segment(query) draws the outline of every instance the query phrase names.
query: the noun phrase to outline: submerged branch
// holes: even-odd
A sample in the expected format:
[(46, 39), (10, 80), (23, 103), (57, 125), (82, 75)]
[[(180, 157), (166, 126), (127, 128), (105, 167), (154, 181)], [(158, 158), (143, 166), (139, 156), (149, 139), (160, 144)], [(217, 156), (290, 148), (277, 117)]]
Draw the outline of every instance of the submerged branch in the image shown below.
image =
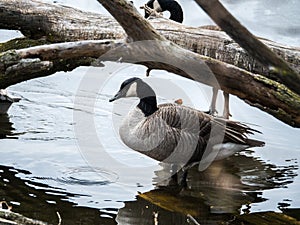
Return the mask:
[(47, 223), (29, 218), (26, 217), (18, 213), (13, 212), (9, 210), (6, 210), (0, 209), (0, 224), (5, 225), (19, 224), (34, 225), (47, 225)]

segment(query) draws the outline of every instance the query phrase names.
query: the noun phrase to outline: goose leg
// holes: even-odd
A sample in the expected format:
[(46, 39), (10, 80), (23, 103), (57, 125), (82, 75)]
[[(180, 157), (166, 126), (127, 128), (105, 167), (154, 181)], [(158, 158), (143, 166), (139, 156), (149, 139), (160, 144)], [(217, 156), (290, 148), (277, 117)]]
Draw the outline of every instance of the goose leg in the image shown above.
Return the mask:
[(175, 169), (174, 171), (175, 167), (176, 166), (172, 165), (172, 172), (174, 173), (171, 177), (171, 179), (172, 183), (178, 185), (182, 188), (187, 187), (187, 173), (188, 169), (186, 168), (182, 168), (178, 170), (178, 167), (176, 167), (176, 171)]
[(182, 169), (182, 175), (181, 175), (178, 183), (180, 187), (185, 188), (187, 187), (187, 174), (188, 170), (186, 169)]
[(224, 105), (223, 114), (223, 118), (228, 119), (229, 119), (230, 115), (231, 116), (229, 108), (229, 94), (225, 92), (223, 92), (224, 100)]
[(217, 114), (216, 106), (216, 102), (217, 98), (218, 90), (217, 88), (213, 87), (213, 93), (210, 106), (209, 111), (205, 112), (208, 114), (213, 115), (211, 116), (216, 116)]
[(179, 173), (178, 168), (175, 164), (172, 164), (171, 169), (172, 174), (171, 179), (176, 185), (178, 182), (178, 171)]

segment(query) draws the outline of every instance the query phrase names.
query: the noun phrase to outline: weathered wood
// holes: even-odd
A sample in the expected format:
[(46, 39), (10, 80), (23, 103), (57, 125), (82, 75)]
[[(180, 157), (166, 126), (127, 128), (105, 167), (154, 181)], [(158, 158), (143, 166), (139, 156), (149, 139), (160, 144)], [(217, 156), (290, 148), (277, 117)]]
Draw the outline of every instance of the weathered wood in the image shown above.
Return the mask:
[(115, 39), (124, 37), (124, 32), (122, 28), (112, 17), (89, 12), (85, 12), (70, 7), (45, 3), (40, 1), (14, 0), (1, 0), (0, 9), (0, 29), (13, 29), (21, 31), (26, 36), (34, 39), (45, 38), (49, 41), (54, 42), (67, 41), (111, 38)]
[(266, 66), (271, 68), (268, 77), (288, 86), (292, 90), (296, 93), (300, 95), (300, 75), (295, 72), (283, 59), (279, 57), (260, 41), (234, 18), (218, 0), (196, 0), (199, 6), (214, 20), (217, 25), (221, 28), (252, 56), (260, 62)]
[[(218, 84), (220, 84), (222, 90), (227, 91), (225, 92), (234, 94), (243, 99), (246, 98), (252, 102), (252, 105), (256, 105), (257, 99), (261, 99), (261, 95), (265, 93), (267, 90), (259, 91), (260, 95), (256, 95), (258, 90), (263, 87), (253, 82), (253, 77), (249, 76), (245, 76), (246, 79), (241, 79), (241, 76), (232, 76), (232, 74), (238, 70), (231, 71), (225, 70), (231, 67), (226, 65), (225, 67), (215, 60), (204, 59), (214, 74), (207, 72), (205, 67), (198, 67), (197, 62), (201, 61), (199, 56), (191, 53), (175, 46), (170, 45), (171, 49), (164, 48), (162, 53), (160, 46), (156, 49), (155, 47), (146, 51), (144, 50), (142, 54), (135, 54), (139, 52), (134, 51), (135, 57), (141, 57), (145, 54), (152, 54), (159, 58), (164, 54), (164, 58), (171, 58), (174, 64), (172, 65), (177, 65), (174, 72), (174, 66), (171, 66), (171, 71), (168, 67), (163, 69), (173, 72), (211, 86), (216, 87), (215, 84), (214, 75), (216, 76)], [(104, 5), (109, 12), (113, 15), (116, 20), (121, 21), (129, 17), (131, 15), (127, 15), (128, 8), (124, 7), (124, 5), (131, 5), (125, 0), (110, 0), (110, 7), (106, 6), (105, 0), (97, 0)], [(290, 91), (286, 87), (280, 91), (288, 94), (288, 97), (293, 96), (296, 101), (295, 107), (296, 109), (296, 123), (298, 123), (300, 118), (299, 112), (300, 106), (299, 96)], [(282, 113), (281, 109), (276, 104), (275, 108), (271, 107), (262, 102), (260, 102), (271, 112), (277, 111), (276, 115), (280, 115), (279, 117), (284, 120), (291, 120), (290, 114)], [(134, 13), (133, 11), (132, 22), (133, 24), (137, 24), (141, 23), (146, 25), (149, 23), (142, 19), (142, 16)], [(133, 37), (137, 41), (147, 40), (148, 33), (139, 33), (141, 34)], [(126, 26), (127, 23), (122, 26), (130, 37), (132, 29), (130, 25)], [(189, 68), (188, 74), (184, 71), (178, 70), (178, 68)], [(155, 68), (152, 62), (145, 64), (150, 68)], [(274, 93), (271, 91), (267, 91), (267, 98), (268, 98)], [(156, 38), (157, 33), (150, 35), (150, 37)], [(230, 74), (229, 79), (223, 74)], [(163, 67), (164, 63), (160, 65), (160, 69)], [(261, 81), (266, 81), (266, 79), (258, 79)], [(284, 67), (287, 71), (289, 68)], [(248, 79), (248, 83), (244, 81)], [(272, 82), (268, 82), (269, 86)], [(170, 63), (167, 67), (173, 64)], [(138, 26), (142, 28), (142, 25)], [(182, 62), (184, 66), (181, 66)], [(177, 58), (179, 55), (180, 59)], [(251, 97), (255, 96), (255, 98)]]
[[(54, 44), (34, 47), (6, 52), (0, 58), (0, 84), (0, 88), (17, 83), (21, 81), (37, 77), (49, 75), (62, 69), (63, 64), (60, 59), (68, 61), (70, 69), (82, 64), (89, 65), (93, 64), (92, 58), (96, 58), (100, 57), (100, 61), (117, 61), (121, 58), (123, 62), (136, 63), (141, 64), (154, 69), (163, 69), (200, 82), (213, 86), (215, 81), (210, 72), (204, 70), (208, 67), (199, 63), (201, 60), (205, 61), (214, 74), (222, 88), (224, 90), (237, 96), (251, 104), (267, 112), (286, 123), (296, 127), (300, 127), (300, 98), (284, 86), (274, 81), (268, 79), (260, 75), (251, 73), (231, 65), (188, 51), (166, 42), (151, 42), (150, 45), (138, 45), (127, 43), (123, 40), (100, 40), (98, 41), (86, 41)], [(156, 59), (170, 59), (170, 61), (161, 61)], [(239, 80), (239, 82), (231, 82), (234, 80)], [(5, 60), (6, 64), (1, 63)], [(18, 69), (21, 65), (22, 69)]]
[[(178, 47), (169, 42), (165, 42), (146, 50), (144, 45), (136, 48), (120, 40), (114, 42), (111, 40), (97, 43), (86, 42), (59, 44), (7, 52), (1, 55), (0, 60), (0, 69), (2, 73), (0, 77), (0, 85), (10, 85), (14, 82), (18, 82), (36, 77), (48, 75), (60, 70), (66, 70), (65, 65), (69, 65), (70, 69), (74, 68), (79, 65), (90, 65), (92, 61), (90, 57), (100, 57), (104, 61), (108, 60), (115, 61), (121, 58), (124, 62), (139, 63), (155, 69), (163, 69), (198, 81), (212, 86), (216, 83), (214, 78), (216, 78), (222, 89), (227, 92), (234, 94), (253, 105), (266, 111), (283, 121), (293, 126), (300, 127), (300, 102), (299, 97), (284, 86), (263, 77), (207, 57), (196, 54)], [(157, 38), (157, 34), (147, 33), (148, 32), (137, 33), (128, 27), (124, 27), (127, 33), (132, 39), (136, 40), (163, 39)], [(191, 29), (196, 32), (191, 32), (195, 39), (199, 38), (198, 29), (194, 28), (187, 28), (176, 23), (168, 22), (168, 24), (175, 24), (177, 28), (176, 34), (189, 33), (185, 31)], [(146, 29), (148, 23), (142, 19), (141, 15), (135, 14), (133, 17), (126, 18), (141, 27), (141, 29)], [(120, 4), (117, 10), (123, 10), (123, 3), (126, 4), (125, 0), (113, 0), (107, 4)], [(167, 63), (156, 61), (158, 55), (163, 59), (170, 59), (172, 62)], [(66, 23), (73, 28), (76, 26), (67, 23), (75, 12), (71, 10), (72, 14), (66, 19)], [(205, 61), (211, 70), (201, 64), (201, 60)], [(45, 6), (41, 10), (47, 9), (48, 5), (42, 5), (42, 3), (38, 3), (39, 7)], [(71, 7), (63, 8), (67, 11), (66, 16), (70, 11)], [(142, 57), (151, 57), (155, 58), (150, 61)], [(120, 11), (114, 16), (122, 18)], [(66, 37), (69, 32), (63, 32), (62, 37)], [(4, 2), (13, 2), (16, 0), (4, 0)], [(101, 56), (108, 51), (110, 51), (109, 55)], [(16, 70), (16, 68), (22, 68), (21, 73)], [(112, 5), (107, 8), (114, 11)], [(56, 10), (57, 6), (50, 5), (50, 10), (53, 6)], [(188, 68), (188, 72), (181, 68)], [(147, 25), (138, 25), (143, 22)], [(223, 36), (228, 39), (226, 35), (222, 33)], [(52, 13), (47, 11), (47, 15)], [(23, 16), (27, 16), (26, 11)], [(121, 29), (117, 29), (116, 34)], [(132, 37), (130, 32), (134, 32)], [(214, 77), (210, 71), (214, 72)], [(23, 74), (26, 70), (26, 76)], [(32, 9), (33, 13), (36, 8)]]
[(165, 40), (165, 38), (158, 33), (150, 24), (145, 22), (145, 20), (136, 9), (132, 4), (128, 4), (128, 1), (124, 0), (113, 1), (101, 0), (97, 1), (102, 4), (118, 22), (125, 30), (127, 34), (133, 41), (152, 40)]
[[(44, 3), (36, 0), (29, 1), (23, 0), (1, 0), (0, 9), (0, 28), (5, 29), (14, 29), (22, 31), (27, 37), (35, 38), (39, 38), (43, 37), (47, 40), (53, 42), (103, 39), (116, 39), (125, 38), (125, 32), (115, 19), (109, 16), (89, 12), (85, 12), (69, 7), (58, 5)], [(237, 66), (245, 69), (251, 72), (262, 74), (269, 74), (269, 69), (254, 59), (235, 43), (231, 38), (221, 31), (209, 30), (201, 28), (190, 27), (162, 18), (150, 20), (151, 25), (161, 34), (166, 38), (182, 47), (200, 54), (214, 58)], [(260, 39), (269, 47), (289, 63), (298, 72), (300, 72), (300, 48), (285, 46), (268, 40)]]
[(90, 66), (93, 60), (87, 57), (80, 58), (76, 58), (71, 60), (67, 59), (56, 58), (51, 61), (43, 61), (38, 58), (33, 58), (23, 59), (17, 54), (15, 50), (11, 50), (4, 53), (0, 54), (0, 87), (4, 89), (9, 86), (23, 81), (28, 80), (35, 78), (40, 77), (51, 75), (58, 71), (71, 71), (76, 68), (80, 66)]
[(6, 210), (0, 209), (0, 224), (7, 225), (17, 224), (32, 225), (46, 225), (47, 223), (29, 218), (26, 217), (18, 213), (13, 212), (9, 210)]

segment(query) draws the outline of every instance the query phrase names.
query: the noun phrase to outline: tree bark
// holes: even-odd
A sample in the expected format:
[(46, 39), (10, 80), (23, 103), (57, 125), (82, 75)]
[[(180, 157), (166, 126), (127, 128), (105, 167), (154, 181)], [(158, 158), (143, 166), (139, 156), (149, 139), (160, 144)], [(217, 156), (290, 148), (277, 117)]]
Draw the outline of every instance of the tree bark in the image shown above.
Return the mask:
[[(165, 39), (154, 32), (135, 32), (128, 28), (128, 24), (135, 24), (142, 29), (148, 29), (152, 30), (151, 26), (138, 14), (129, 6), (125, 8), (130, 12), (135, 14), (126, 18), (132, 22), (124, 25), (124, 27), (131, 40), (159, 40), (159, 44), (156, 45), (152, 43), (151, 48), (145, 48), (145, 46), (133, 45), (122, 40), (111, 40), (55, 44), (5, 52), (0, 55), (0, 88), (18, 82), (36, 77), (44, 76), (52, 74), (56, 71), (72, 69), (80, 65), (91, 65), (92, 59), (101, 56), (101, 61), (118, 61), (121, 57), (123, 62), (138, 63), (153, 69), (163, 69), (198, 81), (213, 86), (215, 85), (215, 76), (223, 91), (236, 95), (251, 104), (269, 113), (288, 124), (296, 127), (300, 127), (300, 97), (282, 85), (266, 78), (260, 75), (251, 73), (233, 66), (192, 52), (181, 48), (169, 42), (163, 41)], [(171, 22), (166, 22), (176, 27), (174, 38), (190, 29), (191, 40), (199, 39), (199, 32), (209, 32), (194, 28), (187, 28), (182, 25)], [(121, 10), (126, 2), (121, 0), (111, 0), (108, 4), (107, 8), (111, 10)], [(111, 34), (115, 31), (116, 35), (112, 35), (111, 38), (116, 38), (120, 29), (115, 29), (115, 24), (110, 24), (114, 27), (109, 32), (98, 25), (99, 29), (98, 34)], [(74, 29), (77, 25), (73, 23), (71, 27), (75, 33), (73, 36), (69, 34), (70, 30), (63, 32), (61, 38), (64, 39), (67, 37), (73, 38), (79, 32)], [(48, 7), (48, 4), (37, 3), (39, 7), (32, 9), (32, 12), (42, 10)], [(67, 17), (65, 23), (73, 16), (79, 16), (68, 7), (61, 7), (68, 12), (72, 11), (72, 16)], [(172, 62), (166, 62), (154, 61), (158, 55), (163, 59), (171, 59)], [(25, 9), (19, 18), (22, 22), (22, 17), (28, 14)], [(174, 33), (174, 30), (168, 30), (160, 29), (161, 32)], [(57, 10), (57, 6), (49, 5), (50, 9)], [(50, 36), (59, 37), (59, 32), (53, 35), (54, 29)], [(296, 61), (295, 66), (299, 63), (296, 56), (291, 61)], [(231, 40), (223, 33), (217, 33), (222, 35), (227, 40)], [(190, 48), (188, 41), (181, 44), (187, 43), (184, 47)], [(201, 63), (201, 60), (205, 61), (209, 68)], [(111, 4), (120, 5), (114, 9)], [(124, 38), (124, 31), (120, 37)], [(45, 16), (51, 14), (47, 11)], [(6, 0), (3, 2), (15, 2)], [(188, 68), (187, 71), (180, 68)], [(121, 13), (115, 15), (117, 18)], [(123, 18), (118, 18), (119, 22)], [(154, 59), (149, 61), (149, 57)], [(145, 23), (143, 26), (139, 23)], [(4, 11), (0, 10), (0, 14)], [(81, 15), (81, 19), (85, 17)], [(80, 21), (79, 25), (83, 25)], [(178, 32), (182, 29), (182, 33)], [(68, 69), (65, 65), (69, 65)], [(26, 1), (26, 4), (31, 3)], [(109, 54), (102, 54), (109, 52)]]
[[(118, 39), (126, 37), (123, 29), (113, 17), (89, 12), (85, 12), (69, 7), (45, 3), (34, 0), (29, 1), (23, 0), (0, 0), (0, 29), (12, 29), (19, 30), (27, 37), (35, 39), (43, 38), (50, 42), (57, 42), (87, 40)], [(188, 50), (229, 63), (252, 72), (264, 75), (268, 75), (269, 69), (260, 63), (248, 54), (228, 36), (222, 31), (210, 30), (202, 28), (190, 27), (165, 19), (161, 18), (150, 20), (151, 25), (162, 35), (169, 40)], [(289, 63), (296, 72), (300, 73), (300, 48), (287, 46), (276, 43), (269, 40), (261, 39), (260, 40)], [(127, 22), (129, 17), (126, 17)]]
[(9, 210), (6, 210), (0, 209), (0, 224), (3, 225), (11, 225), (18, 224), (35, 225), (47, 225), (47, 223), (29, 218), (26, 217), (18, 213), (13, 212)]
[[(190, 78), (211, 86), (215, 85), (214, 81), (209, 71), (203, 72), (207, 68), (200, 63), (201, 60), (205, 61), (215, 75), (223, 90), (236, 95), (250, 104), (255, 106), (273, 115), (286, 123), (296, 127), (300, 127), (300, 102), (299, 97), (284, 86), (274, 81), (268, 79), (260, 75), (251, 73), (228, 64), (175, 47), (166, 42), (151, 43), (148, 48), (144, 45), (137, 45), (124, 42), (124, 40), (101, 40), (99, 41), (85, 41), (38, 46), (25, 49), (16, 50), (7, 52), (0, 57), (0, 62), (5, 60), (6, 64), (2, 69), (0, 79), (0, 89), (4, 85), (8, 86), (32, 78), (50, 75), (65, 68), (64, 63), (68, 62), (70, 69), (74, 68), (79, 65), (95, 65), (94, 59), (100, 57), (99, 61), (118, 61), (121, 57), (123, 62), (136, 63), (141, 64), (154, 69), (161, 69), (178, 74), (185, 77)], [(164, 59), (171, 59), (172, 62), (166, 62), (154, 61), (159, 56)], [(64, 59), (63, 62), (56, 59)], [(189, 69), (183, 70), (179, 68), (187, 68)], [(240, 82), (232, 82), (238, 80)]]
[(198, 4), (215, 22), (222, 29), (228, 34), (242, 47), (252, 56), (264, 65), (271, 68), (268, 77), (288, 86), (291, 89), (298, 94), (300, 94), (300, 75), (295, 72), (283, 59), (279, 57), (253, 35), (232, 16), (224, 7), (218, 0), (195, 0)]

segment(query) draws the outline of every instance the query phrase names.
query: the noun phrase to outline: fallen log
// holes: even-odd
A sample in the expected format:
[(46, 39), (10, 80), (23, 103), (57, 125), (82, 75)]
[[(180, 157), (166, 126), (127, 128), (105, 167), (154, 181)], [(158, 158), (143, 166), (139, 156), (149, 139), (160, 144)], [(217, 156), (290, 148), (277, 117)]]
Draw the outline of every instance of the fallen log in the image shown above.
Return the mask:
[[(107, 40), (98, 42), (90, 42), (64, 43), (5, 52), (0, 55), (0, 85), (5, 86), (11, 85), (15, 82), (52, 74), (56, 71), (71, 69), (81, 65), (91, 65), (92, 59), (100, 56), (102, 61), (117, 61), (121, 58), (123, 62), (138, 63), (146, 66), (151, 69), (163, 69), (195, 80), (212, 86), (216, 85), (215, 78), (217, 78), (217, 85), (220, 84), (222, 90), (237, 96), (249, 103), (271, 114), (277, 118), (292, 126), (300, 127), (300, 97), (283, 85), (268, 79), (260, 75), (251, 73), (242, 69), (236, 67), (183, 49), (167, 41), (162, 37), (153, 29), (149, 25), (133, 7), (125, 1), (117, 0), (109, 1), (101, 1), (111, 12), (115, 17), (127, 15), (126, 17), (130, 22), (123, 23), (124, 28), (129, 36), (129, 40), (160, 40), (158, 44), (145, 49), (145, 46), (133, 45), (123, 40)], [(164, 59), (171, 59), (167, 63), (161, 62), (157, 62), (156, 57), (158, 54)], [(130, 28), (132, 24), (139, 28), (139, 32), (136, 32)], [(186, 33), (184, 29), (189, 29), (182, 26), (182, 33)], [(149, 57), (153, 56), (152, 61), (142, 56)], [(72, 37), (72, 35), (63, 35), (60, 37)], [(205, 61), (209, 68), (200, 62)], [(5, 0), (5, 2), (14, 2), (14, 0)], [(189, 68), (188, 72), (180, 68)], [(123, 14), (119, 12), (127, 8)], [(50, 5), (50, 9), (57, 6)], [(121, 30), (116, 29), (116, 34)], [(66, 11), (71, 10), (67, 6)], [(42, 5), (46, 8), (49, 5)], [(122, 17), (117, 20), (122, 21)], [(63, 34), (68, 34), (68, 32), (63, 32)], [(117, 11), (114, 15), (113, 10)], [(110, 54), (106, 54), (109, 50)]]
[[(300, 127), (300, 101), (299, 96), (288, 89), (283, 85), (257, 74), (254, 74), (231, 65), (172, 46), (167, 42), (158, 43), (157, 45), (153, 42), (149, 48), (124, 42), (124, 40), (102, 40), (98, 41), (87, 41), (55, 44), (39, 46), (7, 52), (0, 57), (0, 62), (4, 61), (8, 64), (0, 70), (0, 89), (2, 85), (9, 86), (19, 82), (37, 77), (46, 76), (66, 68), (63, 63), (68, 62), (68, 69), (76, 68), (79, 65), (95, 65), (95, 58), (100, 57), (100, 61), (117, 61), (122, 57), (122, 62), (135, 63), (141, 64), (153, 69), (160, 69), (175, 73), (185, 77), (190, 78), (211, 86), (215, 85), (213, 79), (208, 77), (211, 73), (198, 73), (204, 68), (198, 61), (204, 61), (212, 71), (217, 79), (223, 90), (236, 95), (250, 104), (267, 112), (286, 123), (296, 127)], [(170, 61), (166, 63), (154, 61), (158, 54), (162, 54), (161, 58), (170, 59)], [(180, 70), (180, 68), (190, 68), (187, 70)], [(235, 80), (239, 80), (239, 82), (232, 82)], [(146, 56), (144, 52), (149, 52)], [(155, 58), (150, 58), (152, 54)], [(11, 61), (6, 59), (10, 57)]]
[[(38, 39), (42, 38), (50, 42), (59, 42), (85, 40), (120, 39), (126, 37), (124, 30), (116, 20), (110, 16), (87, 12), (65, 6), (45, 3), (35, 0), (30, 1), (22, 0), (1, 0), (0, 9), (0, 29), (10, 29), (19, 30), (27, 37), (34, 39)], [(199, 27), (190, 27), (162, 18), (148, 20), (156, 30), (167, 39), (188, 50), (232, 64), (251, 72), (263, 75), (269, 73), (269, 68), (264, 66), (248, 54), (225, 33), (223, 31), (211, 30)], [(295, 47), (287, 46), (267, 40), (261, 38), (260, 40), (289, 63), (294, 70), (300, 73), (300, 47)]]

